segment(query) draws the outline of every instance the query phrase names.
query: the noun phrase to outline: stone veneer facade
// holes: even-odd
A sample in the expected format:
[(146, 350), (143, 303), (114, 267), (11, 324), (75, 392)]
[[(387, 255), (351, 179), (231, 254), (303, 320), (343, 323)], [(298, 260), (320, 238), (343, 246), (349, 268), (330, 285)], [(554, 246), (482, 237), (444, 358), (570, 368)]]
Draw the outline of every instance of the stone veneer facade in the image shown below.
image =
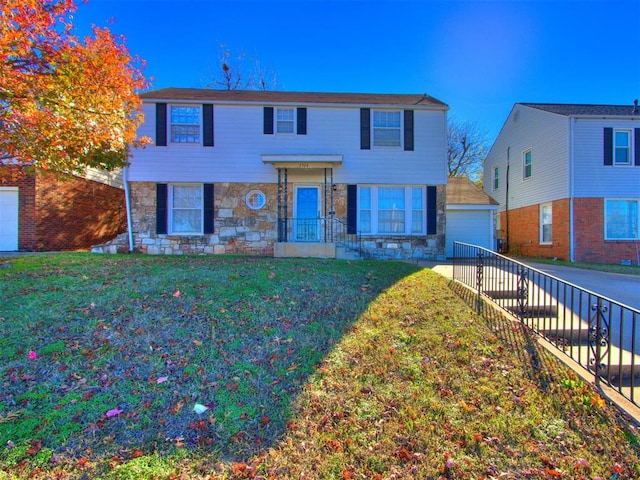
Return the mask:
[[(156, 233), (156, 184), (148, 182), (130, 182), (130, 189), (135, 251), (152, 254), (240, 254), (270, 256), (274, 255), (274, 245), (278, 239), (277, 184), (214, 183), (214, 234), (179, 236)], [(437, 234), (418, 237), (386, 237), (364, 236), (362, 244), (368, 257), (383, 259), (435, 259), (444, 258), (445, 238), (445, 210), (446, 196), (445, 185), (437, 186)], [(333, 204), (336, 218), (346, 219), (347, 186), (343, 184), (334, 184)], [(95, 247), (93, 251), (111, 253), (128, 251), (127, 235), (122, 235), (110, 243)], [(245, 202), (246, 194), (253, 190), (261, 190), (267, 199), (264, 207), (258, 210), (249, 209)], [(294, 189), (289, 187), (287, 202), (290, 207)], [(293, 214), (289, 206), (288, 214)]]

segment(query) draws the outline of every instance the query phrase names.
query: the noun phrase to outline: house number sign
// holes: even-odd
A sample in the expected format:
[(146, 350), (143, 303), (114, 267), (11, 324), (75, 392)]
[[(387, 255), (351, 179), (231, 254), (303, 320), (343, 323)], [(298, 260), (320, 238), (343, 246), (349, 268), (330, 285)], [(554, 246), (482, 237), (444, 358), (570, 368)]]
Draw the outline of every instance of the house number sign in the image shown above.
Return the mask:
[(299, 163), (298, 164), (298, 168), (304, 168), (306, 169), (310, 167), (309, 163), (303, 162)]

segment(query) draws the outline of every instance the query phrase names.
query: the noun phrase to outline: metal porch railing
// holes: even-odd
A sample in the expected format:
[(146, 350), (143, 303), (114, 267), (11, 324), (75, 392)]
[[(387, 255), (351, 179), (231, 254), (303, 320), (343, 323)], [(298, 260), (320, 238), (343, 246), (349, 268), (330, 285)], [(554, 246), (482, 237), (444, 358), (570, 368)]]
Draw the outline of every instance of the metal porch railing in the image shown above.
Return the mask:
[(479, 246), (454, 242), (453, 279), (465, 285), (474, 291), (477, 309), (480, 314), (483, 301), (489, 300), (516, 317), (523, 323), (585, 369), (599, 387), (602, 381), (635, 404), (640, 405), (640, 372), (640, 311), (636, 309), (543, 272)]
[(345, 221), (335, 217), (301, 218), (290, 217), (278, 219), (278, 240), (281, 242), (311, 242), (334, 243), (361, 254), (363, 253), (362, 237), (359, 231), (351, 233)]

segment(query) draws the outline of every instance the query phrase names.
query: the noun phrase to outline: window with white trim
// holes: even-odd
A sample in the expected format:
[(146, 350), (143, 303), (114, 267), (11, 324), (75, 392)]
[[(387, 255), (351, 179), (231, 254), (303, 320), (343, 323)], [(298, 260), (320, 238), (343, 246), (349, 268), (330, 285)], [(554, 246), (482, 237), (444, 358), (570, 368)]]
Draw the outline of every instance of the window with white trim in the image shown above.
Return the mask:
[(203, 184), (171, 184), (169, 191), (169, 234), (202, 234), (203, 230), (203, 206), (204, 202), (203, 197)]
[(499, 187), (499, 168), (498, 166), (494, 166), (493, 169), (493, 190), (497, 190)]
[(639, 210), (640, 199), (605, 199), (604, 212), (605, 240), (636, 240), (640, 239), (639, 229), (640, 217), (640, 208)]
[(631, 130), (614, 130), (614, 165), (631, 165)]
[(400, 111), (378, 111), (374, 110), (372, 115), (373, 147), (401, 147), (401, 127), (402, 117)]
[(295, 133), (295, 108), (276, 108), (276, 133)]
[(359, 229), (363, 234), (400, 235), (419, 235), (425, 233), (425, 224), (426, 200), (425, 187), (417, 186), (358, 186), (358, 221)]
[(552, 244), (552, 204), (550, 203), (540, 204), (540, 244)]
[(523, 179), (526, 179), (531, 178), (532, 174), (532, 150), (530, 149), (523, 152)]
[(172, 143), (200, 143), (201, 135), (201, 121), (202, 115), (200, 106), (188, 106), (172, 105), (170, 109), (170, 138)]

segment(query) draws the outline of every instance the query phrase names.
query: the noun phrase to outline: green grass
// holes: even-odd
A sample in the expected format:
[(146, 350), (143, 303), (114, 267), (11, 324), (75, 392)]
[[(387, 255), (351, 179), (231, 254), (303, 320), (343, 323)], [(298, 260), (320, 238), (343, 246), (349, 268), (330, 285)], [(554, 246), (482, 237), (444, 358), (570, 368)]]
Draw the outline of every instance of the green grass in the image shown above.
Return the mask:
[[(406, 263), (208, 256), (103, 256), (76, 253), (3, 258), (0, 281), (0, 478), (279, 478), (555, 478), (637, 478), (640, 474), (639, 433), (591, 388), (544, 351), (527, 332), (500, 317), (480, 318), (453, 292), (444, 278)], [(209, 407), (203, 414), (193, 412), (196, 403)]]

